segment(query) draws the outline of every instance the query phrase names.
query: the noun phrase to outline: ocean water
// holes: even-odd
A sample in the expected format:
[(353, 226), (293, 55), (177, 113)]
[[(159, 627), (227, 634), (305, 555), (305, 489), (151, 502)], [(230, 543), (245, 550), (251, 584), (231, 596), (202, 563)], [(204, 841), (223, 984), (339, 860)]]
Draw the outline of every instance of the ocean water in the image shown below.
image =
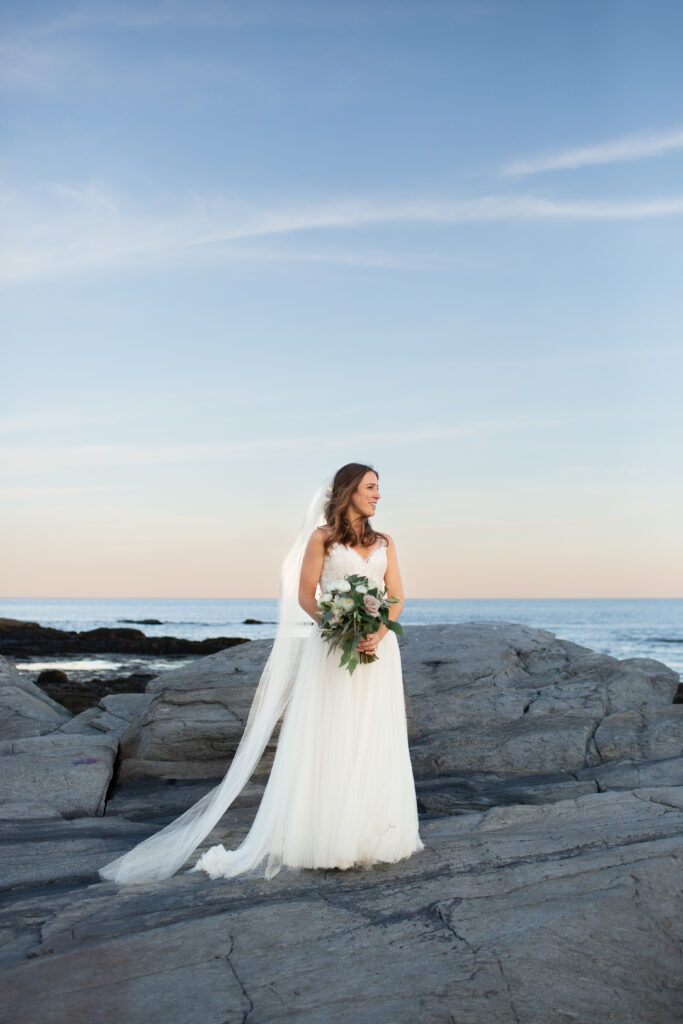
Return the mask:
[[(644, 657), (662, 661), (683, 676), (683, 603), (682, 599), (438, 599), (408, 600), (401, 618), (404, 629), (418, 628), (422, 625), (486, 620), (515, 622), (548, 630), (560, 637), (617, 658)], [(276, 628), (277, 601), (273, 599), (0, 598), (0, 616), (32, 621), (62, 629), (79, 631), (105, 626), (132, 626), (150, 636), (167, 635), (192, 639), (222, 636), (256, 639), (274, 637)], [(159, 619), (162, 625), (139, 625), (125, 620)], [(104, 666), (104, 659), (89, 658), (88, 667)], [(246, 618), (261, 620), (259, 625), (244, 625)], [(64, 664), (55, 660), (49, 666)]]

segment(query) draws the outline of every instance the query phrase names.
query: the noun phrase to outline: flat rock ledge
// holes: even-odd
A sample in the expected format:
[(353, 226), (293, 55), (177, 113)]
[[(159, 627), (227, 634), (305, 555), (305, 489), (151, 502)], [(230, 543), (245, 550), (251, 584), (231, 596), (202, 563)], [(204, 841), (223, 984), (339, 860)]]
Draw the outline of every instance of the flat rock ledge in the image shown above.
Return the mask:
[(5, 832), (6, 883), (12, 896), (0, 911), (0, 966), (5, 1020), (18, 1024), (108, 1021), (114, 1024), (227, 1024), (231, 1022), (330, 1024), (430, 1024), (569, 1024), (675, 1024), (683, 1013), (682, 957), (683, 785), (589, 794), (540, 806), (514, 805), (423, 822), (424, 850), (405, 861), (364, 870), (283, 872), (269, 882), (256, 878), (211, 881), (204, 875), (179, 875), (166, 882), (119, 888), (96, 880), (96, 867), (150, 832), (149, 827), (117, 819), (47, 820)]
[[(407, 719), (425, 850), (404, 861), (351, 871), (284, 871), (269, 882), (257, 876), (217, 881), (181, 873), (166, 882), (119, 888), (98, 878), (97, 869), (177, 816), (223, 775), (242, 733), (251, 698), (271, 644), (254, 641), (204, 658), (152, 679), (145, 693), (112, 694), (73, 716), (0, 658), (0, 700), (4, 701), (0, 742), (0, 1021), (15, 1024), (95, 1024), (228, 1024), (232, 1021), (383, 1024), (676, 1024), (683, 1018), (683, 705), (674, 703), (679, 677), (665, 665), (645, 659), (615, 660), (538, 630), (507, 622), (414, 628), (402, 640)], [(235, 847), (247, 833), (262, 795), (278, 731), (251, 781), (202, 848), (219, 841)]]

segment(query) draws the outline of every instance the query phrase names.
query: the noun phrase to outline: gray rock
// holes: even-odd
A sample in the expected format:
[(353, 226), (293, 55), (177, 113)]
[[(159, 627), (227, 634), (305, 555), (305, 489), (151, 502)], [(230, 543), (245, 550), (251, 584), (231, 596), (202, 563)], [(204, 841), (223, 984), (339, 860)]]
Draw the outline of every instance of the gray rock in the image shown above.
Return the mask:
[(99, 864), (110, 859), (109, 854), (115, 857), (156, 831), (159, 826), (155, 823), (138, 823), (115, 818), (94, 817), (66, 820), (57, 816), (56, 820), (16, 820), (3, 822), (0, 844), (0, 890), (35, 889), (47, 884), (71, 887), (91, 882)]
[(600, 788), (596, 779), (588, 775), (583, 779), (578, 779), (573, 773), (552, 773), (524, 774), (497, 772), (460, 771), (456, 775), (417, 779), (416, 784), (418, 807), (421, 813), (438, 814), (465, 814), (475, 809), (488, 809), (494, 806), (522, 803), (539, 804), (576, 797), (588, 793), (598, 792)]
[(154, 698), (153, 693), (121, 693), (107, 695), (101, 699), (100, 704), (107, 712), (127, 722), (131, 722), (141, 714), (146, 711)]
[(50, 805), (57, 811), (67, 817), (103, 814), (108, 786), (112, 778), (114, 761), (117, 751), (117, 741), (107, 736), (73, 736), (60, 734), (0, 742), (0, 791), (7, 802), (23, 801)]
[[(132, 820), (151, 820), (165, 818), (171, 820), (181, 814), (218, 783), (221, 779), (179, 780), (160, 779), (146, 777), (135, 781), (126, 779), (124, 784), (117, 785), (107, 801), (105, 813), (108, 816), (120, 816)], [(258, 806), (265, 787), (263, 784), (248, 782), (233, 803), (230, 810), (231, 820), (233, 808)]]
[(239, 645), (165, 672), (151, 680), (146, 687), (147, 693), (159, 693), (170, 690), (219, 690), (227, 688), (239, 699), (249, 701), (248, 693), (255, 688), (272, 646), (272, 640), (259, 640)]
[[(673, 732), (654, 724), (666, 719), (669, 728), (678, 730), (679, 716), (670, 712), (678, 683), (677, 673), (658, 662), (645, 659), (618, 660), (558, 638), (550, 632), (510, 623), (479, 622), (408, 628), (401, 642), (414, 773), (422, 779), (475, 771), (537, 775), (572, 772), (610, 760), (629, 759), (637, 748), (648, 758), (660, 759), (678, 752)], [(156, 696), (146, 712), (134, 721), (121, 739), (122, 779), (148, 776), (186, 778), (223, 775), (241, 737), (256, 685), (272, 643), (257, 640), (163, 674), (148, 683), (148, 692)], [(278, 734), (276, 730), (256, 775), (259, 780), (267, 776)], [(622, 715), (644, 715), (650, 725), (645, 729), (628, 719), (616, 729)], [(576, 792), (583, 790), (574, 779)]]
[[(230, 763), (230, 758), (220, 758), (212, 760), (173, 761), (167, 760), (155, 761), (128, 757), (119, 764), (116, 781), (125, 782), (145, 779), (176, 780), (193, 780), (218, 779), (224, 775)], [(254, 778), (261, 781), (266, 779), (274, 754), (272, 744), (255, 770)]]
[(33, 823), (23, 846), (19, 831), (11, 839), (26, 865), (47, 863), (42, 846), (56, 863), (61, 887), (44, 889), (26, 874), (20, 896), (0, 910), (3, 1009), (13, 1024), (109, 1021), (113, 1024), (189, 1024), (224, 1024), (233, 1021), (362, 1024), (521, 1024), (594, 1023), (677, 1024), (683, 1012), (681, 973), (683, 833), (683, 788), (665, 787), (590, 794), (541, 806), (515, 805), (422, 823), (425, 850), (404, 861), (367, 870), (283, 872), (274, 879), (242, 878), (212, 882), (204, 874), (178, 875), (166, 882), (124, 887), (96, 882), (95, 868), (146, 833), (143, 826), (117, 820)]
[(23, 800), (17, 800), (15, 801), (4, 801), (0, 802), (0, 820), (29, 819), (62, 818), (62, 815), (52, 805), (36, 801), (32, 802)]
[(605, 717), (597, 728), (594, 738), (602, 762), (626, 758), (655, 759), (670, 757), (679, 757), (683, 755), (683, 705), (672, 704), (666, 707), (646, 707), (640, 710), (623, 712)]
[(106, 695), (96, 706), (86, 709), (61, 726), (59, 731), (66, 734), (95, 735), (105, 733), (116, 739), (120, 738), (128, 729), (130, 723), (147, 709), (154, 698), (154, 694), (138, 693)]
[(71, 713), (51, 699), (37, 686), (22, 676), (11, 661), (4, 657), (0, 657), (0, 740), (43, 735), (55, 731), (71, 718)]
[(536, 774), (460, 771), (457, 775), (418, 779), (416, 783), (418, 805), (421, 812), (432, 814), (457, 814), (515, 803), (538, 804), (562, 800), (592, 792), (603, 792), (611, 789), (632, 790), (637, 788), (675, 786), (683, 784), (683, 758), (670, 758), (657, 761), (627, 761), (596, 765), (570, 773)]
[(593, 780), (599, 792), (611, 789), (633, 789), (643, 787), (654, 787), (673, 786), (683, 784), (683, 757), (651, 761), (626, 761), (618, 763), (609, 763), (581, 770), (575, 773), (575, 777), (578, 781)]
[[(68, 735), (99, 735), (109, 730), (97, 728), (94, 723), (102, 717), (102, 710), (98, 705), (87, 709), (74, 716), (70, 720), (60, 727), (59, 732)], [(120, 727), (120, 735), (127, 729), (129, 724), (118, 718), (117, 722)]]
[[(591, 743), (597, 721), (581, 711), (566, 710), (562, 713), (547, 715), (520, 715), (517, 719), (488, 720), (424, 732), (411, 748), (414, 772), (419, 776), (450, 775), (462, 769), (498, 771), (514, 771), (518, 773), (561, 772), (600, 762), (594, 750)], [(416, 714), (419, 722), (419, 705)]]

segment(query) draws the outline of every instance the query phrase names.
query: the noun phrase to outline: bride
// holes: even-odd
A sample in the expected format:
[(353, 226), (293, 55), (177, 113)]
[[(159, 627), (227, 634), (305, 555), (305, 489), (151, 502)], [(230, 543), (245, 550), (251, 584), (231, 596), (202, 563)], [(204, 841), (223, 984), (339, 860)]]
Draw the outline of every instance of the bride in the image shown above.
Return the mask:
[(340, 651), (331, 651), (318, 628), (317, 592), (351, 573), (368, 577), (370, 586), (385, 587), (398, 601), (390, 606), (390, 617), (396, 620), (404, 604), (395, 546), (390, 536), (374, 530), (370, 522), (380, 497), (377, 472), (370, 466), (350, 462), (337, 471), (330, 486), (319, 488), (282, 570), (278, 633), (255, 693), (245, 729), (229, 769), (222, 782), (175, 821), (99, 871), (101, 878), (122, 883), (168, 878), (175, 873), (210, 832), (250, 778), (279, 719), (283, 718), (272, 769), (251, 829), (236, 850), (214, 845), (198, 859), (191, 871), (204, 871), (212, 878), (254, 875), (264, 869), (264, 878), (273, 878), (283, 867), (297, 873), (303, 868), (347, 868), (401, 860), (425, 848), (419, 836), (416, 797), (409, 752), (400, 654), (396, 636), (383, 624), (358, 645), (359, 650), (376, 655), (377, 661), (359, 664), (352, 675), (339, 666)]

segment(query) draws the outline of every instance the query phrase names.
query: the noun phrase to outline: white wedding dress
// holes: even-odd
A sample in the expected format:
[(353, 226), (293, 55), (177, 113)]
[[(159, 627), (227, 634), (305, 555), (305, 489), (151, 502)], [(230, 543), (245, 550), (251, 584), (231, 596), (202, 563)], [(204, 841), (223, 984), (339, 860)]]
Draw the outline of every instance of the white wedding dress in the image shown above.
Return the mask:
[[(282, 725), (270, 776), (250, 831), (236, 850), (214, 845), (200, 857), (193, 870), (204, 870), (213, 878), (250, 874), (265, 866), (265, 878), (273, 877), (281, 868), (341, 868), (385, 862), (397, 862), (425, 848), (419, 836), (415, 787), (409, 753), (400, 653), (395, 634), (389, 631), (377, 646), (377, 662), (358, 665), (352, 676), (339, 666), (341, 651), (331, 651), (316, 625), (311, 623)], [(366, 560), (350, 547), (335, 545), (325, 557), (320, 584), (323, 591), (334, 581), (352, 573), (367, 576), (371, 586), (383, 586), (387, 564), (386, 545), (381, 540)]]
[[(282, 567), (279, 629), (256, 690), (242, 738), (223, 780), (176, 820), (99, 870), (101, 879), (123, 884), (166, 879), (180, 869), (223, 817), (252, 774), (279, 719), (282, 723), (272, 769), (251, 829), (238, 847), (227, 850), (223, 844), (213, 846), (200, 857), (192, 871), (204, 870), (213, 878), (262, 873), (270, 879), (284, 867), (297, 873), (302, 868), (339, 868), (399, 861), (425, 848), (419, 836), (416, 796), (409, 753), (400, 654), (395, 634), (389, 631), (377, 646), (377, 662), (358, 665), (353, 675), (339, 667), (340, 651), (332, 651), (317, 627), (298, 605), (298, 582), (304, 551), (312, 529), (322, 521), (322, 504), (329, 487), (317, 490), (296, 540)], [(386, 544), (381, 540), (366, 559), (348, 546), (334, 544), (325, 557), (319, 586), (325, 590), (333, 581), (353, 573), (367, 576), (371, 585), (383, 586), (387, 565)]]

